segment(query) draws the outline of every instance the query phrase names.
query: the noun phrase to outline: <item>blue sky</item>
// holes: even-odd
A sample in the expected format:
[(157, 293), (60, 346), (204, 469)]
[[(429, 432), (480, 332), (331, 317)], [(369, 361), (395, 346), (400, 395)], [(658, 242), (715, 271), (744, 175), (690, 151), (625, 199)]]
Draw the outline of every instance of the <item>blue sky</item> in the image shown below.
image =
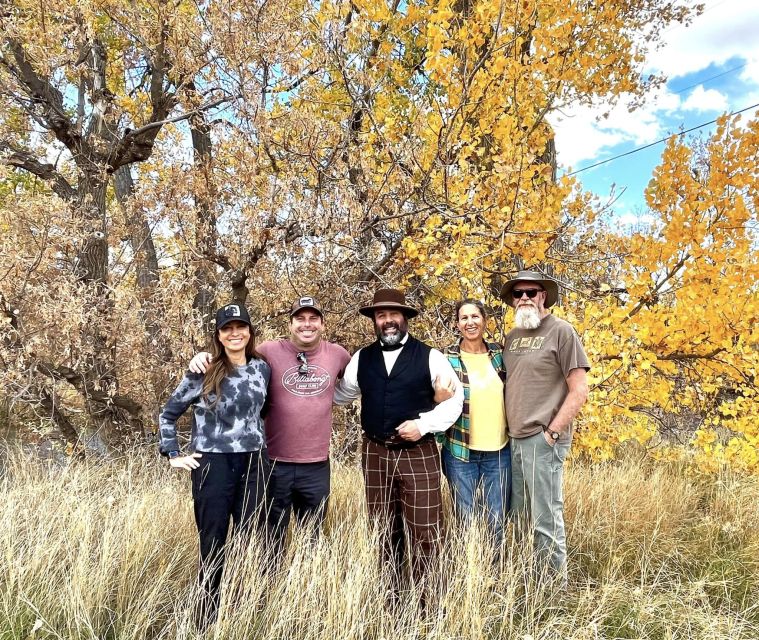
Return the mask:
[[(629, 113), (625, 99), (612, 109), (607, 119), (599, 117), (609, 110), (609, 105), (600, 103), (592, 107), (569, 107), (554, 115), (560, 172), (574, 171), (656, 141), (668, 135), (712, 120), (723, 113), (739, 110), (759, 102), (759, 0), (705, 0), (705, 11), (688, 26), (674, 25), (663, 34), (663, 47), (649, 54), (644, 73), (661, 73), (668, 79), (666, 85), (648, 96), (643, 107)], [(664, 145), (658, 144), (650, 148), (579, 173), (577, 177), (585, 188), (597, 194), (603, 202), (607, 201), (613, 185), (618, 196), (613, 209), (614, 216), (624, 224), (634, 225), (647, 222), (643, 192), (661, 156)], [(755, 109), (743, 115), (744, 120), (759, 112)], [(700, 130), (705, 135), (714, 130), (712, 125)]]

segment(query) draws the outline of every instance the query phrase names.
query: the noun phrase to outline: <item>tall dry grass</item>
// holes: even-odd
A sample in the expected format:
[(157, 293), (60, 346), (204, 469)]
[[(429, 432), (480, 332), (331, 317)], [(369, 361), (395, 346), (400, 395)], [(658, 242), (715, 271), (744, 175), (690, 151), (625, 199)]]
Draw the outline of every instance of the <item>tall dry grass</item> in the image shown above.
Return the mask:
[(0, 487), (0, 639), (50, 638), (135, 640), (148, 638), (319, 639), (512, 638), (516, 639), (693, 638), (756, 640), (759, 636), (759, 482), (726, 475), (709, 479), (689, 476), (682, 468), (627, 462), (589, 467), (574, 463), (566, 473), (566, 497), (570, 555), (570, 587), (563, 593), (534, 578), (528, 546), (509, 536), (506, 556), (498, 563), (482, 530), (448, 527), (441, 601), (421, 615), (411, 598), (387, 607), (386, 583), (376, 565), (376, 541), (365, 520), (360, 473), (355, 467), (334, 466), (333, 497), (323, 537), (309, 544), (296, 532), (281, 573), (262, 574), (267, 561), (261, 541), (254, 539), (246, 549), (234, 549), (228, 562), (219, 621), (202, 636), (191, 625), (197, 552), (188, 478), (147, 455), (136, 454), (111, 463), (79, 463), (66, 468), (48, 467), (16, 451), (7, 455)]

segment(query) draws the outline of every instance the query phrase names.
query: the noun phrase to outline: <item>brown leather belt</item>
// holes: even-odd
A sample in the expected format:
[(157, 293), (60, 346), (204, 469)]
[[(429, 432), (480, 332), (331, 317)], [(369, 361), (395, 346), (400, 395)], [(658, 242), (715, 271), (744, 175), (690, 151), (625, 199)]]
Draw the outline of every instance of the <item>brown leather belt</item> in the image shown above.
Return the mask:
[(364, 432), (364, 436), (369, 440), (377, 444), (385, 447), (389, 449), (406, 449), (411, 448), (431, 440), (435, 437), (430, 433), (426, 434), (416, 441), (409, 441), (404, 439), (397, 435), (391, 437), (387, 439), (376, 438)]

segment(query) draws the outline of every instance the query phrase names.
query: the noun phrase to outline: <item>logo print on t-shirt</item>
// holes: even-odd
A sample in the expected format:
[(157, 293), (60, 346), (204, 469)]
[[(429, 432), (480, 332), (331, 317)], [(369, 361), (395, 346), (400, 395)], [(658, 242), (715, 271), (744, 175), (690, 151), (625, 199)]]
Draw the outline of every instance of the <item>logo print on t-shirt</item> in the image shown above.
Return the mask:
[(545, 340), (545, 336), (537, 336), (533, 337), (514, 338), (509, 347), (509, 351), (526, 350), (537, 350), (541, 349)]
[(286, 370), (282, 376), (282, 385), (289, 392), (294, 395), (303, 397), (319, 395), (329, 388), (331, 379), (329, 372), (320, 365), (308, 364), (308, 374), (302, 374), (298, 372), (299, 366), (294, 366)]

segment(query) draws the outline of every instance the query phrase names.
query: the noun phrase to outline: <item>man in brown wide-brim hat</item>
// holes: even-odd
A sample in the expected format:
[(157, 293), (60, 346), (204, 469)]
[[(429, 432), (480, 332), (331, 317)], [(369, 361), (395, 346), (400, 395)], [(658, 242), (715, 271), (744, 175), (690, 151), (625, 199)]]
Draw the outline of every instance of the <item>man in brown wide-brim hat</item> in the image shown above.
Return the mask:
[(537, 272), (522, 270), (502, 287), (501, 298), (515, 309), (514, 327), (505, 337), (503, 360), (507, 375), (505, 386), (505, 406), (512, 453), (512, 485), (511, 508), (513, 514), (523, 523), (532, 522), (536, 553), (564, 585), (567, 580), (567, 561), (562, 492), (563, 464), (570, 448), (572, 433), (572, 421), (586, 400), (588, 391), (586, 377), (589, 363), (578, 335), (569, 323), (551, 314), (548, 309), (558, 301), (558, 283)]
[[(361, 314), (373, 320), (377, 340), (354, 354), (335, 392), (335, 403), (344, 404), (361, 397), (362, 463), (369, 517), (383, 528), (382, 558), (393, 567), (395, 576), (400, 577), (407, 543), (410, 547), (412, 578), (417, 585), (421, 584), (429, 568), (437, 562), (441, 540), (442, 511), (440, 459), (433, 434), (447, 430), (462, 412), (463, 391), (451, 366), (443, 354), (409, 335), (407, 320), (418, 315), (418, 311), (406, 303), (404, 292), (395, 289), (378, 289), (371, 304), (358, 309)], [(434, 400), (436, 385), (455, 388), (453, 396), (437, 405)]]

